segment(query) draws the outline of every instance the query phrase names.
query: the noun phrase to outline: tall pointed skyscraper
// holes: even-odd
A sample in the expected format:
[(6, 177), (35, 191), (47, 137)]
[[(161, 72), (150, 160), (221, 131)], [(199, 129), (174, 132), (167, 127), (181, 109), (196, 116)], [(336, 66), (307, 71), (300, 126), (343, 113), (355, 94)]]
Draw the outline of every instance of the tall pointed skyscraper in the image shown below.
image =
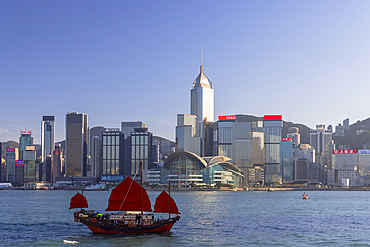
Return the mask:
[(209, 121), (214, 122), (214, 89), (212, 89), (212, 82), (208, 78), (203, 72), (203, 64), (200, 67), (200, 73), (193, 83), (193, 89), (191, 89), (191, 115), (197, 115), (197, 132), (198, 132), (197, 136), (202, 136), (202, 133), (199, 133), (199, 130), (201, 130), (201, 123), (204, 121)]

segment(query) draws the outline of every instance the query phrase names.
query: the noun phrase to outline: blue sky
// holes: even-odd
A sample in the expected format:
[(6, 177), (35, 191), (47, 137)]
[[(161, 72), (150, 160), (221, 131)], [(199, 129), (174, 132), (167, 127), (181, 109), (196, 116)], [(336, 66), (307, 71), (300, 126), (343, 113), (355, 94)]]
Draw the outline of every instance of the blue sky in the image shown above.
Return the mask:
[(89, 116), (89, 127), (102, 126), (109, 128), (119, 128), (122, 121), (144, 121), (153, 134), (174, 140), (177, 113), (190, 114), (190, 92), (192, 83), (199, 73), (201, 48), (203, 52), (204, 72), (212, 81), (215, 92), (215, 115), (247, 114), (259, 116), (266, 114), (282, 114), (284, 119), (314, 128), (316, 124), (336, 125), (349, 116), (350, 124), (370, 117), (368, 109), (368, 96), (370, 89), (370, 1), (143, 1), (0, 1), (0, 103), (0, 142), (11, 140), (18, 141), (20, 130), (31, 130), (35, 143), (40, 143), (42, 115), (54, 115), (56, 119), (56, 142), (65, 139), (65, 114), (70, 111), (83, 112)]

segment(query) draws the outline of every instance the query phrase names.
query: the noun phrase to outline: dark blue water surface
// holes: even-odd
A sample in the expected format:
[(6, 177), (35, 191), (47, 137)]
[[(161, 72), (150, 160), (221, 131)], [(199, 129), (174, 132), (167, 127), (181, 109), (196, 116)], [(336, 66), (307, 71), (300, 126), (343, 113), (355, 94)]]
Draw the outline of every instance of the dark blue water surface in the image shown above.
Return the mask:
[[(0, 246), (7, 246), (140, 246), (238, 246), (242, 245), (255, 246), (370, 246), (370, 192), (363, 191), (308, 191), (309, 200), (302, 200), (301, 191), (254, 192), (250, 191), (231, 192), (209, 191), (174, 191), (170, 193), (177, 203), (181, 214), (181, 220), (175, 224), (170, 233), (160, 234), (134, 235), (95, 235), (85, 226), (80, 223), (73, 222), (73, 210), (68, 210), (70, 199), (77, 191), (38, 191), (4, 190), (0, 192)], [(89, 208), (102, 211), (107, 207), (110, 191), (84, 191), (89, 204)], [(148, 193), (153, 203), (160, 191), (149, 191)]]

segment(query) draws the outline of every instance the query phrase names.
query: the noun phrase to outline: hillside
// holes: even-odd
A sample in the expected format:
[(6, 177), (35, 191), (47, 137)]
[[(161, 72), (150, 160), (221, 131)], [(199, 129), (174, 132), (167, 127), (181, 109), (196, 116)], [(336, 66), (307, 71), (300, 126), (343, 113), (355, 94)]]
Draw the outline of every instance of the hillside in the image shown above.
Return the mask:
[(363, 144), (365, 144), (370, 143), (370, 118), (369, 118), (362, 121), (358, 120), (355, 124), (350, 125), (350, 131), (345, 131), (345, 135), (344, 137), (334, 136), (332, 136), (336, 146), (336, 150), (337, 149), (341, 148), (338, 146), (343, 145), (349, 145), (350, 150), (351, 149), (363, 149)]

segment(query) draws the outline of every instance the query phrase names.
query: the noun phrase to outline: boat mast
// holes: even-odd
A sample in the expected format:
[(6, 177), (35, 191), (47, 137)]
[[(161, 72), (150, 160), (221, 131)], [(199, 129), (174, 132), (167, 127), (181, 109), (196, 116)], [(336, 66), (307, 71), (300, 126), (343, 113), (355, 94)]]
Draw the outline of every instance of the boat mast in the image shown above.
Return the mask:
[[(168, 203), (169, 215), (169, 219), (170, 217), (170, 202), (168, 199)], [(171, 182), (169, 178), (169, 187), (168, 192), (169, 190), (169, 197), (170, 195), (170, 184)]]
[(142, 203), (141, 208), (141, 213), (143, 216), (143, 196), (142, 191), (143, 193), (143, 182), (142, 184), (143, 174), (142, 161), (140, 161), (140, 165), (141, 175), (140, 174), (141, 180), (141, 205)]

